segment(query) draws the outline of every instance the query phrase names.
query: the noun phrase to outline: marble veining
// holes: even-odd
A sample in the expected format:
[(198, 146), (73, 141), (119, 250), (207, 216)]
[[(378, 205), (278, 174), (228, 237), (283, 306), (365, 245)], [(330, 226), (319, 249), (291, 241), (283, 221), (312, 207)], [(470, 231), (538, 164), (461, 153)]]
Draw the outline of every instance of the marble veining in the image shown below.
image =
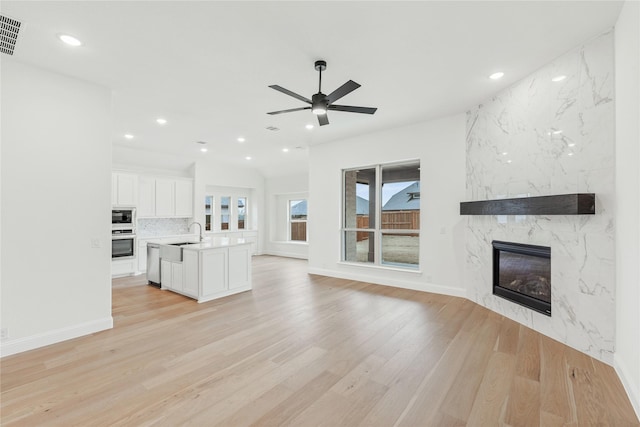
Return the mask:
[[(470, 298), (488, 308), (610, 364), (613, 360), (615, 330), (614, 167), (613, 31), (608, 31), (558, 58), (467, 113), (466, 201), (570, 193), (596, 193), (596, 215), (572, 216), (467, 216), (465, 238), (467, 253), (465, 273)], [(552, 316), (548, 317), (492, 295), (492, 239), (551, 247)], [(554, 83), (551, 79), (561, 74), (567, 77)]]
[(168, 236), (185, 234), (189, 234), (189, 218), (142, 218), (137, 220), (137, 234), (139, 238), (155, 237), (160, 236)]

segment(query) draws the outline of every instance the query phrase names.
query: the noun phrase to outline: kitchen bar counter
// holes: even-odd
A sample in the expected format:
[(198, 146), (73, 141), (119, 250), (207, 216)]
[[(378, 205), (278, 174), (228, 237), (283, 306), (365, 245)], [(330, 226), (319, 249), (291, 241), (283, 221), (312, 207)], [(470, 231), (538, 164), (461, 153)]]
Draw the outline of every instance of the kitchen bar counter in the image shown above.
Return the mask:
[(251, 242), (243, 238), (234, 238), (218, 237), (214, 237), (207, 240), (193, 244), (190, 244), (182, 246), (183, 250), (198, 251), (220, 248), (223, 247), (228, 247), (244, 245), (250, 245)]
[[(251, 242), (242, 238), (213, 237), (202, 242), (180, 241), (160, 243), (168, 248), (171, 243), (185, 243), (179, 246), (182, 257), (161, 259), (161, 288), (175, 292), (194, 298), (200, 303), (251, 290), (251, 257), (252, 253)], [(170, 252), (174, 252), (179, 248), (173, 247)]]

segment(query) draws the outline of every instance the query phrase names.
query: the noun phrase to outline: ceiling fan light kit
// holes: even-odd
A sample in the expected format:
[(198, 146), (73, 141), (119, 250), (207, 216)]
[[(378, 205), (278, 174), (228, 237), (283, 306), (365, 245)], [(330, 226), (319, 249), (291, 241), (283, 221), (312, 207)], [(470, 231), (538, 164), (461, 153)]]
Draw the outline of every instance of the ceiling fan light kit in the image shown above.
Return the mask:
[(313, 114), (317, 115), (320, 126), (329, 124), (327, 114), (327, 110), (358, 113), (365, 114), (374, 114), (377, 108), (339, 105), (332, 104), (336, 101), (360, 87), (358, 83), (350, 80), (328, 95), (321, 92), (322, 75), (322, 71), (326, 70), (326, 61), (322, 60), (317, 60), (314, 65), (315, 69), (319, 72), (319, 80), (318, 93), (314, 94), (310, 99), (295, 93), (278, 85), (270, 85), (269, 87), (311, 105), (309, 106), (266, 113), (272, 115), (307, 110), (311, 110)]

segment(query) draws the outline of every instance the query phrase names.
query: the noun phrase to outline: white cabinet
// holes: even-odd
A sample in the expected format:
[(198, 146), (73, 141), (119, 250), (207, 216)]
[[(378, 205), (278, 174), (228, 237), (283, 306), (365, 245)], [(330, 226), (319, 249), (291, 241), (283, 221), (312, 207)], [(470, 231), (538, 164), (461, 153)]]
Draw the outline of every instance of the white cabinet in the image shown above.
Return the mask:
[(141, 176), (139, 182), (140, 193), (139, 202), (138, 217), (193, 217), (193, 180), (185, 178), (171, 178), (147, 176)]
[(112, 260), (111, 265), (111, 273), (112, 277), (124, 276), (132, 274), (136, 271), (136, 261), (134, 257), (129, 259), (123, 260), (116, 259)]
[(233, 246), (228, 249), (228, 288), (231, 289), (244, 288), (251, 285), (251, 245), (243, 245), (241, 246)]
[(146, 176), (139, 176), (139, 190), (138, 215), (140, 217), (151, 217), (155, 216), (155, 205), (156, 201), (155, 190), (155, 178)]
[(163, 289), (168, 289), (179, 292), (183, 292), (183, 264), (180, 262), (173, 262), (167, 261), (163, 259), (161, 262), (161, 285)]
[(137, 175), (128, 173), (112, 172), (112, 206), (120, 206), (133, 207), (137, 206), (138, 201), (137, 192), (137, 188), (138, 182)]
[(138, 240), (138, 250), (137, 255), (138, 265), (138, 269), (137, 267), (138, 272), (146, 272), (147, 264), (147, 242), (142, 240)]
[(196, 250), (183, 249), (183, 263), (184, 279), (182, 293), (197, 298), (199, 303), (250, 290), (252, 286), (251, 277), (251, 246), (246, 244)]
[(193, 216), (193, 182), (190, 180), (175, 180), (175, 215), (181, 217), (189, 217)]
[(222, 292), (228, 288), (227, 283), (227, 267), (228, 261), (227, 257), (228, 253), (228, 248), (220, 248), (202, 252), (200, 256), (200, 261), (202, 268), (202, 295), (210, 295)]
[(175, 215), (175, 181), (171, 179), (159, 178), (155, 180), (155, 195), (156, 199), (155, 216), (162, 217), (169, 217)]

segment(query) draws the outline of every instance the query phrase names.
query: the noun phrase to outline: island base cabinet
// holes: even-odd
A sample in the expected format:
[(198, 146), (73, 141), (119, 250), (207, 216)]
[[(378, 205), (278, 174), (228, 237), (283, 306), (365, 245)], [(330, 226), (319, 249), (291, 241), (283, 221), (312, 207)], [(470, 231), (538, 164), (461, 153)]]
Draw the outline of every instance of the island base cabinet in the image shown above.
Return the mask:
[(225, 291), (227, 287), (228, 274), (227, 269), (228, 260), (227, 258), (228, 248), (218, 249), (201, 252), (202, 272), (202, 296), (206, 296), (216, 294)]
[(201, 250), (183, 250), (183, 257), (184, 279), (182, 293), (192, 295), (197, 298), (199, 302), (204, 302), (241, 292), (251, 290), (251, 246), (247, 244), (237, 246), (216, 248)]
[(229, 269), (228, 276), (229, 289), (243, 288), (244, 287), (251, 286), (251, 265), (252, 245), (229, 247), (228, 261)]
[(197, 298), (199, 293), (199, 269), (198, 252), (184, 251), (183, 254), (184, 278), (184, 286), (183, 288), (185, 293)]

